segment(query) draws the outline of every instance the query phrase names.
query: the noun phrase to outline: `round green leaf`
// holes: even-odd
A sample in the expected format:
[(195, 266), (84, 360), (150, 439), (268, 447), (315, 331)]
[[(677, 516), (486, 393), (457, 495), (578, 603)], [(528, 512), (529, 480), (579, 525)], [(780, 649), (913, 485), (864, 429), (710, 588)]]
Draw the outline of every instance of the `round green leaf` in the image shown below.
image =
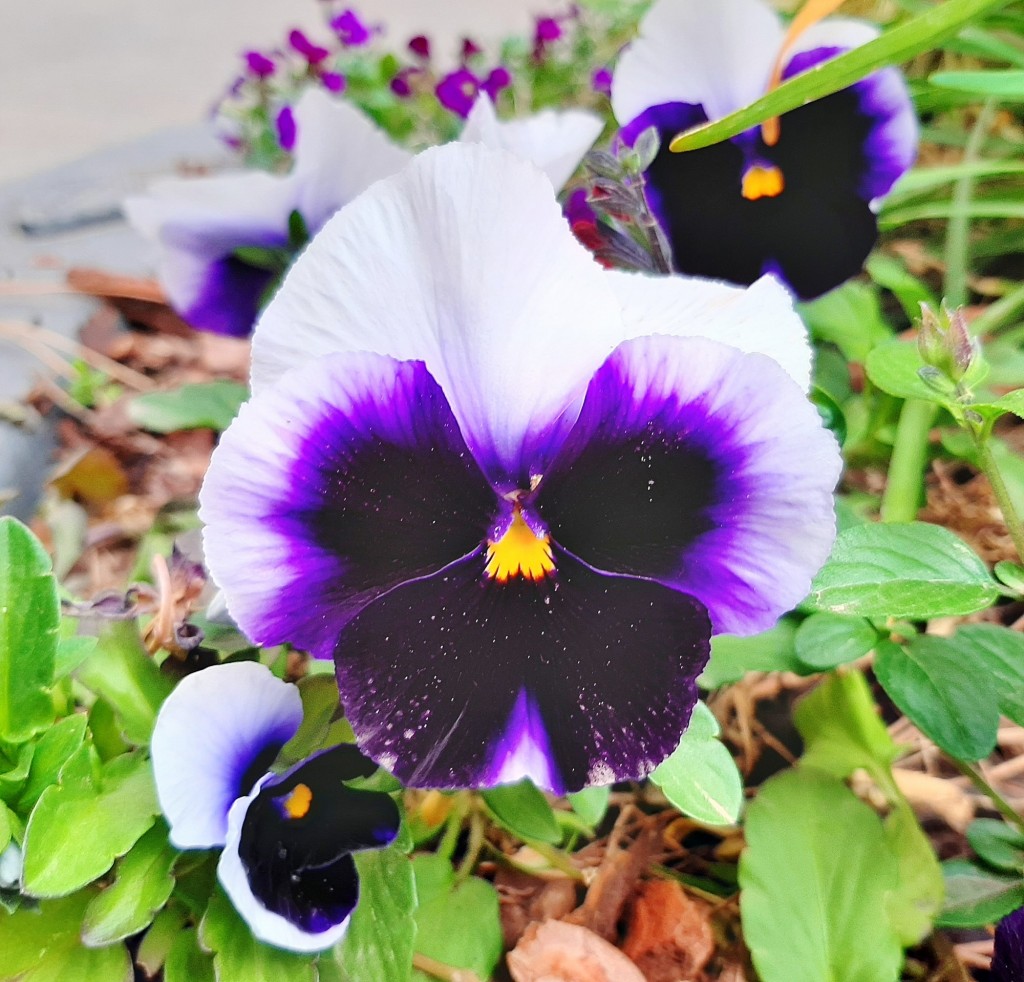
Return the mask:
[(516, 784), (495, 786), (482, 792), (483, 799), (496, 820), (511, 832), (526, 841), (535, 840), (556, 845), (561, 842), (562, 834), (549, 803), (542, 793), (527, 779)]
[(861, 618), (852, 618), (826, 613), (817, 613), (812, 615), (800, 625), (796, 637), (796, 653), (805, 665), (818, 670), (825, 670), (854, 661), (866, 654), (873, 648), (879, 635), (869, 622)]

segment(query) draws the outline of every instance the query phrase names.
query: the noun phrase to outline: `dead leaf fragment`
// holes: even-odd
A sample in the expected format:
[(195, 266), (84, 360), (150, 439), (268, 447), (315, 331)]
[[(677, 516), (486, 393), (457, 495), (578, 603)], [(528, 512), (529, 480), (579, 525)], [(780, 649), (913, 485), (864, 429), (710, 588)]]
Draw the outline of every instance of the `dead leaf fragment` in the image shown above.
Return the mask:
[(631, 907), (623, 951), (641, 970), (648, 982), (676, 982), (696, 976), (708, 962), (714, 953), (714, 939), (709, 919), (710, 910), (707, 905), (689, 897), (676, 881), (656, 880), (642, 884)]
[(548, 921), (542, 924), (532, 923), (514, 950), (509, 953), (507, 963), (514, 982), (645, 982), (644, 976), (632, 961), (618, 949), (584, 927), (557, 921)]

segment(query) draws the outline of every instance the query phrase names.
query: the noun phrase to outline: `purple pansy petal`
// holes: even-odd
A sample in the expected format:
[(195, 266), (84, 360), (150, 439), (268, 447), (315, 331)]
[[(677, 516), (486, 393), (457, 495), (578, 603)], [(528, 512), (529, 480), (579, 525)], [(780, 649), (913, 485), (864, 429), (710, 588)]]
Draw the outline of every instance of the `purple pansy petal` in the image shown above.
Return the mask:
[(723, 343), (747, 353), (759, 353), (773, 358), (804, 392), (809, 389), (811, 380), (812, 350), (806, 327), (794, 310), (792, 296), (774, 277), (766, 276), (745, 288), (726, 283), (681, 276), (659, 277), (615, 270), (607, 273), (607, 280), (620, 300), (628, 327), (623, 337), (636, 338), (652, 335), (671, 335), (679, 337), (700, 337)]
[(317, 65), (328, 57), (330, 53), (327, 49), (310, 41), (301, 30), (293, 29), (289, 34), (288, 40), (292, 48), (306, 59), (310, 65)]
[(461, 143), (479, 143), (495, 149), (503, 149), (535, 164), (545, 172), (556, 189), (561, 189), (570, 178), (603, 129), (603, 121), (596, 115), (580, 110), (556, 111), (549, 109), (525, 118), (502, 121), (497, 118), (491, 98), (483, 92), (475, 101), (460, 138)]
[(274, 279), (273, 272), (253, 267), (233, 256), (228, 256), (202, 266), (202, 278), (196, 288), (195, 296), (189, 304), (177, 308), (184, 320), (197, 329), (232, 337), (244, 338), (249, 336), (261, 306), (261, 301)]
[(594, 91), (605, 96), (610, 96), (613, 77), (611, 70), (605, 66), (594, 71), (592, 75), (591, 84)]
[(430, 58), (431, 54), (431, 47), (429, 39), (423, 35), (417, 35), (410, 39), (407, 46), (412, 53), (425, 60)]
[(444, 391), (466, 442), (492, 482), (506, 490), (523, 486), (533, 468), (544, 467), (571, 424), (591, 375), (621, 340), (622, 314), (600, 268), (572, 236), (547, 178), (526, 161), (479, 145), (453, 144), (425, 151), (400, 175), (379, 182), (331, 220), (290, 271), (281, 290), (263, 314), (254, 336), (252, 383), (257, 394), (289, 368), (340, 350), (376, 350), (401, 360), (421, 359)]
[(837, 445), (802, 392), (771, 359), (703, 339), (651, 337), (624, 343), (595, 375), (578, 420), (553, 467), (544, 475), (535, 501), (554, 542), (598, 570), (652, 578), (696, 597), (708, 608), (716, 633), (752, 634), (766, 629), (807, 595), (812, 577), (827, 557), (835, 535), (832, 494), (842, 466)]
[(201, 495), (205, 553), (213, 577), (224, 592), (231, 615), (247, 635), (260, 644), (291, 642), (320, 656), (330, 656), (341, 627), (367, 603), (397, 584), (434, 572), (480, 546), (494, 517), (496, 498), (469, 455), (442, 392), (421, 363), (402, 362), (367, 353), (338, 354), (295, 371), (245, 405), (215, 452)]
[(293, 109), (289, 106), (283, 106), (275, 118), (275, 125), (278, 141), (282, 149), (291, 153), (295, 146), (297, 131)]
[(184, 678), (160, 708), (150, 745), (158, 799), (170, 826), (170, 841), (179, 848), (207, 848), (225, 844), (228, 834), (228, 813), (233, 801), (248, 792), (247, 779), (256, 780), (272, 762), (281, 746), (295, 734), (302, 719), (302, 704), (297, 688), (274, 677), (263, 665), (243, 662), (213, 666)]
[(346, 80), (342, 74), (335, 72), (325, 71), (320, 73), (320, 80), (325, 89), (333, 93), (339, 93), (345, 90)]
[(784, 37), (778, 16), (768, 3), (756, 0), (657, 0), (640, 22), (639, 35), (619, 57), (612, 86), (612, 103), (616, 119), (625, 123), (652, 106), (676, 101), (704, 106), (709, 118), (718, 118), (755, 100), (765, 91), (776, 54)]
[(464, 118), (469, 114), (480, 88), (480, 81), (472, 72), (465, 68), (461, 68), (445, 75), (438, 83), (435, 90), (438, 99), (441, 104), (452, 112)]
[(249, 795), (234, 803), (229, 818), (229, 837), (218, 866), (218, 877), (235, 906), (262, 942), (305, 953), (330, 947), (343, 936), (358, 898), (358, 877), (351, 853), (358, 850), (380, 848), (394, 841), (401, 819), (394, 801), (384, 793), (349, 789), (343, 781), (370, 775), (377, 768), (350, 745), (341, 745), (314, 755), (279, 776), (266, 775)]
[(373, 32), (359, 17), (353, 9), (347, 9), (329, 21), (330, 25), (345, 46), (353, 47), (365, 45), (371, 39)]
[(273, 75), (276, 69), (276, 65), (273, 59), (257, 51), (249, 51), (244, 54), (249, 72), (260, 78), (267, 78)]
[(503, 582), (482, 579), (484, 555), (473, 555), (428, 578), (405, 584), (368, 606), (344, 631), (335, 650), (341, 696), (361, 748), (410, 786), (471, 787), (528, 778), (556, 792), (644, 776), (677, 746), (696, 698), (695, 679), (708, 657), (710, 629), (704, 607), (686, 595), (644, 580), (603, 576), (556, 549), (554, 577), (537, 583), (518, 576)]
[(481, 92), (485, 93), (493, 100), (497, 99), (500, 92), (511, 84), (512, 80), (512, 76), (509, 70), (503, 66), (497, 66), (489, 72), (486, 78), (480, 86)]
[(994, 951), (991, 967), (992, 982), (1024, 982), (1024, 907), (1003, 918), (996, 929)]

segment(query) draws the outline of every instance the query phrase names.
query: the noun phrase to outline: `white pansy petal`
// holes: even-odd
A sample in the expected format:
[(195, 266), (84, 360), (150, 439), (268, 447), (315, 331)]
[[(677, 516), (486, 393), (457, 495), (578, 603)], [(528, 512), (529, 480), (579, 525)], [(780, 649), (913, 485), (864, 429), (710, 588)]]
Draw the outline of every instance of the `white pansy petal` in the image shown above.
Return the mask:
[(763, 0), (657, 0), (641, 21), (638, 38), (621, 55), (613, 77), (612, 104), (616, 118), (624, 125), (649, 107), (665, 103), (678, 102), (702, 105), (710, 119), (721, 117), (763, 95), (784, 33), (776, 12)]
[(622, 337), (619, 308), (599, 266), (572, 235), (546, 176), (510, 153), (459, 143), (424, 151), (400, 174), (379, 182), (333, 218), (297, 261), (258, 324), (254, 335), (252, 385), (257, 394), (291, 368), (337, 351), (368, 350), (403, 360), (422, 360), (443, 390), (471, 450), (494, 481), (519, 480), (525, 459), (532, 451), (541, 463), (569, 425), (589, 378)]
[(794, 309), (791, 294), (772, 276), (763, 277), (748, 287), (740, 287), (718, 281), (683, 276), (654, 277), (639, 273), (609, 271), (606, 275), (622, 306), (625, 329), (622, 340), (657, 334), (684, 337), (704, 337), (750, 353), (765, 354), (777, 362), (806, 392), (810, 385), (812, 354), (805, 326)]
[(228, 812), (233, 802), (248, 791), (245, 780), (266, 755), (271, 763), (278, 749), (294, 735), (302, 719), (301, 701), (297, 688), (274, 677), (266, 667), (249, 661), (215, 666), (185, 677), (160, 708), (150, 745), (158, 799), (170, 827), (170, 841), (180, 848), (209, 848), (226, 842)]
[(318, 230), (328, 218), (377, 180), (398, 172), (408, 163), (412, 155), (397, 145), (366, 115), (350, 103), (334, 98), (321, 89), (308, 89), (295, 106), (297, 137), (293, 175), (297, 190), (296, 206), (312, 232)]
[(560, 190), (573, 175), (603, 129), (603, 122), (597, 115), (581, 110), (556, 111), (549, 109), (527, 117), (503, 121), (497, 118), (492, 101), (486, 93), (481, 93), (474, 104), (459, 140), (465, 143), (480, 143), (493, 148), (507, 150), (535, 164), (543, 170), (556, 188)]
[(810, 27), (798, 37), (795, 44), (787, 50), (787, 60), (798, 52), (810, 51), (819, 48), (839, 48), (850, 49), (858, 47), (879, 36), (882, 30), (876, 25), (862, 20), (847, 18), (828, 18)]

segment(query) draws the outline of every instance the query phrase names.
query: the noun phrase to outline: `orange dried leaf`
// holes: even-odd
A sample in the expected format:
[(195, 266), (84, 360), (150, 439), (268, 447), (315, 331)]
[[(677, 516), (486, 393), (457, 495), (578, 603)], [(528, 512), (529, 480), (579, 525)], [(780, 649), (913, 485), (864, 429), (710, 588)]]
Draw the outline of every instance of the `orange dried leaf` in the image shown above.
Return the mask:
[(586, 928), (558, 921), (548, 921), (542, 924), (531, 924), (519, 944), (508, 956), (508, 966), (514, 982), (646, 982), (643, 975), (633, 962), (618, 949)]

